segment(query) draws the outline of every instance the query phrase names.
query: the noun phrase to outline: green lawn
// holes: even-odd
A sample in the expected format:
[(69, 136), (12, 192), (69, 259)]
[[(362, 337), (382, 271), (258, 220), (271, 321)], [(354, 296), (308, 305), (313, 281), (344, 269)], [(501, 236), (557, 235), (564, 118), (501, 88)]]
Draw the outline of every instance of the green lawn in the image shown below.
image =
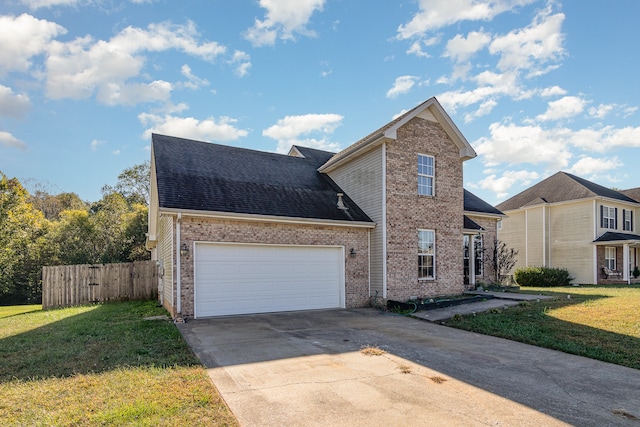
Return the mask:
[(123, 425), (168, 426), (184, 425), (237, 426), (237, 422), (176, 328), (168, 318), (148, 320), (144, 318), (166, 315), (165, 311), (153, 302), (126, 302), (43, 311), (37, 306), (0, 307), (0, 418), (3, 426), (43, 425), (50, 426), (119, 426)]
[(474, 316), (458, 316), (445, 322), (449, 326), (510, 339), (634, 368), (640, 370), (640, 285), (630, 286), (591, 286), (552, 288), (521, 288), (522, 292), (550, 295), (555, 299), (528, 303), (523, 302), (520, 306), (478, 314)]

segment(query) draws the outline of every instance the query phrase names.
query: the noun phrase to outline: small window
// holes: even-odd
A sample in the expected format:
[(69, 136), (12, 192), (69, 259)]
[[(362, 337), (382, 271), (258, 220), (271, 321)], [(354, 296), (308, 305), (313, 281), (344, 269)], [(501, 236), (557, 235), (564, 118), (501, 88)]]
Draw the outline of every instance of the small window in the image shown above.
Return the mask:
[(497, 223), (497, 230), (502, 230), (502, 220), (498, 220)]
[(434, 196), (434, 157), (425, 155), (418, 155), (418, 194), (421, 195)]
[(616, 270), (616, 248), (614, 247), (605, 247), (605, 266), (610, 270)]
[(418, 230), (418, 279), (435, 279), (435, 230)]
[(628, 231), (633, 231), (633, 211), (631, 210), (623, 210), (623, 230)]
[(613, 229), (617, 229), (616, 222), (616, 213), (617, 209), (612, 207), (602, 206), (601, 207), (602, 220), (601, 222), (602, 228)]

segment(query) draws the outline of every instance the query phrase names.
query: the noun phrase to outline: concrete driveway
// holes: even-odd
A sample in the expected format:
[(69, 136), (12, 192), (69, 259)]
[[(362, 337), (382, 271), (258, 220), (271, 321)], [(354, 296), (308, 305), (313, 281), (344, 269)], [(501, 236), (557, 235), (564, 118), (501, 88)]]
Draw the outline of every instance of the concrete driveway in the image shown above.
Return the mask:
[[(427, 322), (369, 309), (357, 309), (252, 315), (191, 321), (178, 327), (205, 366), (220, 393), (243, 426), (487, 426), (547, 426), (566, 425), (589, 426), (640, 426), (640, 371), (492, 337), (466, 332)], [(366, 355), (362, 350), (366, 345), (386, 351), (381, 355)]]

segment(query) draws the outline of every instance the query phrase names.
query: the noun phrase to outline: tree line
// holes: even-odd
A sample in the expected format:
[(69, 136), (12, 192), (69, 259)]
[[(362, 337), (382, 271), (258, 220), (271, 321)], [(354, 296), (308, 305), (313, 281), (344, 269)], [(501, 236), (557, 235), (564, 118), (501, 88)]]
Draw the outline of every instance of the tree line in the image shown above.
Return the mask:
[(125, 169), (119, 176), (115, 186), (102, 186), (102, 199), (93, 203), (84, 202), (76, 193), (62, 193), (53, 195), (44, 190), (36, 190), (30, 194), (18, 179), (8, 177), (0, 171), (0, 305), (28, 303), (40, 303), (42, 292), (42, 267), (48, 265), (93, 264), (150, 260), (150, 254), (145, 247), (148, 218), (149, 176), (149, 162)]

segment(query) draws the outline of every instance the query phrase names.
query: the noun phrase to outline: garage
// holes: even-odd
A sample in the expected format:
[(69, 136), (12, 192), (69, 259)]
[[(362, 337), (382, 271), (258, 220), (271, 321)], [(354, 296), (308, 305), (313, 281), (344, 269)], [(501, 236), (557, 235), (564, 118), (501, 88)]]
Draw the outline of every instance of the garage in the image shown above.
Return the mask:
[(345, 297), (344, 248), (340, 246), (317, 246), (217, 243), (195, 243), (195, 263), (194, 318), (228, 315), (334, 308), (345, 308)]

